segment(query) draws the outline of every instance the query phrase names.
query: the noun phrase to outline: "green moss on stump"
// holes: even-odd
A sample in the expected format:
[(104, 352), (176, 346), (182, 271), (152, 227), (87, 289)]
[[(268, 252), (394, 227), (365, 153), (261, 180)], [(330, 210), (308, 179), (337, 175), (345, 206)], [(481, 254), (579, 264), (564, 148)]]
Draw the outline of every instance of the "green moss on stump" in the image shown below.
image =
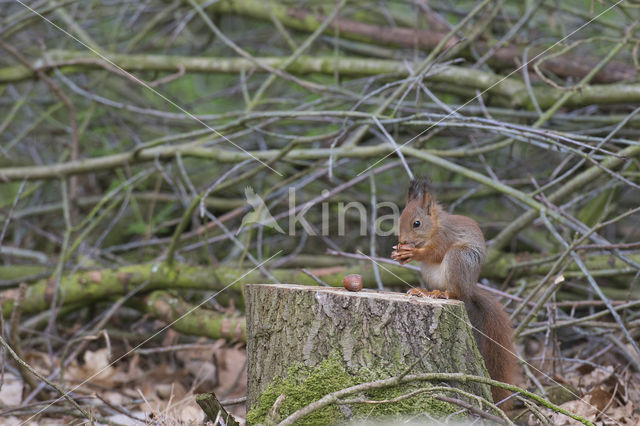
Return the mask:
[[(279, 378), (270, 383), (260, 397), (259, 402), (247, 413), (247, 424), (264, 423), (267, 414), (277, 398), (283, 393), (286, 397), (279, 410), (280, 421), (296, 411), (333, 392), (359, 384), (387, 378), (402, 373), (406, 367), (398, 367), (396, 372), (386, 372), (361, 369), (355, 374), (348, 373), (342, 355), (336, 349), (316, 367), (308, 367), (300, 364), (290, 367), (285, 378)], [(398, 402), (377, 405), (363, 404), (355, 404), (351, 406), (352, 419), (357, 419), (417, 414), (426, 411), (434, 417), (442, 417), (457, 412), (459, 408), (431, 397), (426, 392)], [(302, 425), (336, 424), (347, 419), (338, 406), (332, 404), (308, 415), (296, 423)], [(371, 390), (365, 394), (352, 395), (352, 397), (362, 397), (366, 399), (377, 400), (390, 399), (429, 385), (424, 383)]]

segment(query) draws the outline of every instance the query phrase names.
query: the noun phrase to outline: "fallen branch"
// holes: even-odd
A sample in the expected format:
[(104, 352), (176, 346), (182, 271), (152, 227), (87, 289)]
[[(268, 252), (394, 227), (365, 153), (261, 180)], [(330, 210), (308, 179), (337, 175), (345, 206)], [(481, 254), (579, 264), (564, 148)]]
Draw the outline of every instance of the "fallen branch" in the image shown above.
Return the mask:
[[(59, 291), (64, 294), (63, 302), (64, 306), (83, 303), (97, 302), (125, 294), (132, 288), (148, 280), (147, 290), (181, 290), (188, 289), (214, 291), (223, 289), (229, 283), (246, 273), (246, 270), (227, 267), (210, 268), (177, 263), (171, 268), (157, 264), (144, 264), (111, 269), (104, 269), (85, 271), (62, 277)], [(24, 300), (21, 304), (22, 314), (33, 314), (49, 309), (53, 294), (54, 286), (50, 280), (40, 280), (27, 288)], [(381, 273), (386, 284), (392, 286), (404, 286), (406, 282), (413, 282), (415, 276), (413, 271), (399, 266), (392, 266)], [(317, 285), (313, 279), (300, 270), (276, 269), (269, 272), (280, 282), (294, 282), (305, 285)], [(316, 276), (321, 276), (324, 281), (333, 286), (340, 287), (343, 279), (348, 270), (346, 266), (339, 266), (326, 270), (312, 270)], [(254, 270), (226, 290), (238, 295), (243, 284), (264, 282), (264, 278), (259, 270)], [(375, 280), (372, 268), (368, 266), (359, 266), (358, 271), (362, 276), (366, 287), (375, 287)], [(4, 317), (9, 317), (14, 308), (14, 299), (4, 297), (1, 303)], [(164, 303), (159, 300), (159, 307)]]
[[(382, 26), (338, 17), (329, 27), (327, 33), (333, 35), (337, 33), (341, 38), (373, 44), (430, 50), (434, 48), (448, 35), (444, 30), (437, 31), (398, 27)], [(319, 28), (325, 20), (324, 16), (304, 9), (289, 7), (276, 2), (267, 3), (256, 0), (231, 0), (213, 3), (209, 9), (217, 13), (230, 13), (261, 20), (270, 21), (275, 18), (285, 26), (300, 31), (312, 32)], [(559, 57), (553, 57), (544, 62), (543, 69), (560, 77), (582, 78), (597, 64), (598, 59), (586, 56), (572, 55), (566, 55)], [(597, 74), (595, 80), (604, 84), (622, 80), (633, 80), (636, 76), (638, 71), (630, 64), (618, 61), (610, 64)], [(519, 67), (525, 46), (512, 45), (494, 49), (488, 62), (497, 67)], [(492, 49), (492, 44), (480, 41), (474, 43), (473, 49), (482, 56)], [(544, 46), (529, 50), (529, 58), (533, 58), (545, 50)], [(460, 53), (467, 59), (474, 60), (474, 56), (468, 48)], [(448, 42), (447, 47), (451, 47), (459, 41), (456, 37)]]
[[(125, 54), (109, 53), (107, 58), (127, 71), (156, 71), (175, 72), (180, 69), (194, 73), (219, 73), (266, 72), (264, 68), (255, 66), (254, 62), (244, 58), (223, 58)], [(507, 78), (490, 72), (449, 65), (437, 66), (425, 76), (425, 80), (437, 83), (445, 83), (471, 89), (481, 90), (498, 97), (498, 104), (533, 109), (529, 93), (523, 83), (513, 78)], [(387, 74), (405, 77), (410, 73), (406, 63), (401, 61), (339, 57), (317, 57), (301, 56), (285, 68), (288, 73), (295, 74), (317, 73), (331, 75), (337, 73), (343, 76), (376, 76)], [(585, 86), (575, 93), (564, 105), (575, 107), (596, 104), (627, 103), (640, 103), (640, 84), (595, 84)], [(39, 71), (58, 68), (64, 73), (79, 72), (90, 68), (113, 70), (112, 66), (89, 53), (73, 51), (51, 51), (49, 55), (51, 61), (39, 60), (33, 63), (32, 67)], [(23, 66), (0, 67), (0, 83), (16, 82), (33, 78), (33, 71)], [(534, 87), (533, 92), (541, 108), (548, 108), (564, 95), (553, 87)], [(261, 57), (254, 60), (268, 68), (279, 69), (285, 67), (288, 57)], [(494, 103), (494, 99), (488, 96), (487, 103)], [(409, 64), (412, 68), (418, 64)]]
[(211, 422), (215, 425), (219, 424), (230, 426), (238, 426), (239, 424), (232, 415), (228, 413), (217, 398), (214, 393), (196, 394), (196, 401)]
[(244, 317), (234, 316), (212, 311), (203, 307), (198, 307), (186, 302), (179, 297), (165, 291), (155, 291), (146, 297), (144, 302), (134, 305), (153, 317), (171, 325), (172, 328), (186, 335), (202, 336), (212, 339), (220, 339), (246, 341), (246, 326)]

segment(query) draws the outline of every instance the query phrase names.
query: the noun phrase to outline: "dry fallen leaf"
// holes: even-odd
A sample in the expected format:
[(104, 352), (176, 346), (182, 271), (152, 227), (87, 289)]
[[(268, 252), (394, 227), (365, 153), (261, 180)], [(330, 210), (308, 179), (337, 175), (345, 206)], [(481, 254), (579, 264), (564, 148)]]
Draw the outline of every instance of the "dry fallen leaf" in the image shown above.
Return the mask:
[[(598, 412), (595, 406), (590, 404), (587, 396), (585, 398), (568, 402), (561, 405), (561, 407), (573, 413), (581, 416), (591, 421), (594, 421)], [(558, 426), (568, 426), (581, 425), (583, 424), (561, 413), (554, 413), (550, 416), (551, 424)]]
[(613, 396), (612, 393), (604, 389), (601, 385), (597, 385), (587, 394), (589, 398), (588, 399), (590, 403), (596, 407), (600, 411), (606, 408), (612, 399)]
[(18, 406), (22, 401), (23, 386), (24, 387), (22, 379), (10, 373), (5, 373), (4, 377), (4, 381), (0, 390), (0, 404), (3, 406)]
[(186, 404), (179, 409), (178, 412), (179, 417), (184, 424), (196, 424), (201, 422), (205, 416), (201, 408), (195, 402), (191, 402), (193, 403)]
[(77, 382), (81, 382), (90, 378), (90, 381), (104, 386), (114, 386), (114, 376), (117, 370), (109, 364), (108, 349), (104, 348), (96, 351), (86, 350), (83, 356), (84, 364), (81, 365), (74, 360), (68, 368), (64, 378)]
[(636, 412), (634, 416), (634, 408), (633, 403), (630, 402), (623, 406), (618, 406), (614, 408), (608, 409), (605, 414), (607, 414), (606, 420), (612, 419), (612, 420), (617, 422), (621, 425), (636, 425), (640, 424), (640, 412)]
[[(210, 391), (218, 385), (218, 374), (214, 360), (214, 353), (227, 343), (222, 339), (204, 347), (200, 346), (196, 348), (187, 350), (183, 350), (176, 353), (176, 358), (182, 362), (186, 371), (194, 378), (193, 387), (199, 391)], [(204, 344), (208, 341), (204, 340), (200, 344)]]
[[(143, 426), (148, 423), (144, 420), (137, 421), (128, 416), (124, 414), (116, 414), (106, 418), (114, 424), (124, 425), (131, 426)], [(140, 419), (145, 419), (144, 413), (140, 412), (131, 413), (136, 417)]]
[(604, 367), (598, 367), (592, 370), (590, 373), (579, 376), (577, 385), (589, 389), (596, 385), (602, 384), (604, 382), (612, 376), (614, 372), (614, 367), (609, 365)]
[[(31, 421), (27, 423), (24, 423), (24, 420), (14, 416), (9, 416), (11, 417), (3, 417), (2, 420), (2, 424), (6, 426), (38, 426), (38, 423)], [(55, 424), (52, 422), (46, 422), (49, 424)], [(44, 424), (45, 418), (41, 420)]]
[(186, 389), (180, 383), (174, 382), (172, 383), (167, 383), (159, 384), (155, 386), (155, 393), (159, 398), (167, 401), (171, 401), (175, 402), (183, 399), (187, 393)]
[(230, 348), (222, 348), (216, 352), (216, 364), (218, 371), (219, 384), (214, 391), (219, 398), (232, 398), (244, 396), (246, 393), (246, 385), (247, 381), (246, 372), (246, 350), (243, 348), (232, 347)]
[(113, 405), (117, 406), (122, 404), (129, 400), (128, 399), (123, 393), (116, 391), (110, 391), (106, 392), (100, 394), (101, 398)]

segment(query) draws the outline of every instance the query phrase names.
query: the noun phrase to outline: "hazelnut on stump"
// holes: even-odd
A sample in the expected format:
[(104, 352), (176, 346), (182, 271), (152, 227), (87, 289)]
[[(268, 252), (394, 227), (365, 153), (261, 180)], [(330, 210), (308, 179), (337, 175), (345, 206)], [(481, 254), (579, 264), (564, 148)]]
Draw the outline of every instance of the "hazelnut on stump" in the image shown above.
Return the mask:
[(363, 287), (362, 276), (358, 274), (350, 274), (345, 276), (343, 280), (343, 287), (349, 291), (356, 292), (361, 291)]

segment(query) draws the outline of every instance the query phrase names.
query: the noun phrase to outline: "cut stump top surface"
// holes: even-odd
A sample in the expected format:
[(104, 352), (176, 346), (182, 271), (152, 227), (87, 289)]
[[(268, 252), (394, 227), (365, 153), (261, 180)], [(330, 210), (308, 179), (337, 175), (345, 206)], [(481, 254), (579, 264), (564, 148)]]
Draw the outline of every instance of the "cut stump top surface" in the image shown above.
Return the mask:
[(294, 284), (245, 284), (249, 287), (265, 287), (273, 289), (294, 291), (323, 292), (341, 295), (347, 297), (354, 297), (380, 299), (387, 301), (393, 301), (410, 303), (425, 304), (429, 305), (434, 304), (461, 304), (464, 302), (454, 299), (449, 299), (426, 297), (419, 297), (400, 292), (396, 292), (379, 290), (363, 289), (357, 292), (351, 291), (338, 287), (333, 287), (313, 286)]

